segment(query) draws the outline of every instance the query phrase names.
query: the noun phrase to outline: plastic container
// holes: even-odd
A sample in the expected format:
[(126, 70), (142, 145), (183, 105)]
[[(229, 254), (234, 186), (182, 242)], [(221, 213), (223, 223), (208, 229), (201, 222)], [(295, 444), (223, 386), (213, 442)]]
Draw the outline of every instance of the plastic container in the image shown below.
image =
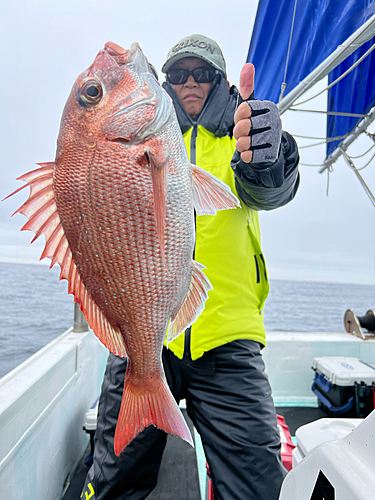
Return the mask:
[(322, 443), (339, 439), (345, 437), (355, 429), (364, 419), (328, 418), (323, 418), (305, 425), (297, 429), (296, 434), (297, 446), (293, 451), (293, 468), (301, 461), (315, 448)]
[(354, 417), (363, 418), (367, 416), (374, 408), (375, 367), (369, 364), (363, 362), (357, 358), (351, 357), (321, 357), (314, 358), (312, 367), (315, 371), (315, 378), (312, 387), (313, 392), (317, 395), (319, 406), (326, 411), (327, 415), (331, 417)]

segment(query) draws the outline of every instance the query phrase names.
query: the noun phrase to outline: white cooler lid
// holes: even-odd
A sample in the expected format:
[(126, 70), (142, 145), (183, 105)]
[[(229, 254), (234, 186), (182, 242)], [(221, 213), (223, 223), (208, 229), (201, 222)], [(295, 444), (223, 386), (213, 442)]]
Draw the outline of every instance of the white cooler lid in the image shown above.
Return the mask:
[(318, 357), (313, 359), (313, 369), (324, 375), (326, 379), (333, 384), (340, 386), (354, 386), (355, 382), (359, 383), (363, 381), (363, 382), (370, 386), (375, 380), (375, 366), (370, 365), (363, 362), (357, 358), (353, 357)]
[(304, 457), (316, 447), (322, 443), (342, 438), (344, 437), (354, 430), (364, 419), (327, 418), (323, 418), (305, 425), (296, 430), (297, 447), (303, 457)]

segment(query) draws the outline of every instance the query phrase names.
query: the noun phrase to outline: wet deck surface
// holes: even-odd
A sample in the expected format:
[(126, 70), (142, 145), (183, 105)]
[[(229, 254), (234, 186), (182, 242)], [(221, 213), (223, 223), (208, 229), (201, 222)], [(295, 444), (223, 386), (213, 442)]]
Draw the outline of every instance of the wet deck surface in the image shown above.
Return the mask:
[[(200, 494), (197, 465), (195, 451), (189, 444), (174, 436), (169, 436), (161, 465), (157, 486), (153, 492), (148, 496), (148, 500), (200, 500)], [(308, 423), (328, 416), (325, 412), (319, 408), (297, 407), (277, 407), (276, 410), (278, 414), (284, 417), (287, 425), (292, 436), (294, 435), (297, 428)], [(77, 470), (69, 487), (62, 500), (79, 500), (86, 475), (88, 469), (82, 460)], [(192, 424), (184, 409), (184, 414), (193, 436)], [(84, 456), (84, 459), (89, 452), (89, 446)]]

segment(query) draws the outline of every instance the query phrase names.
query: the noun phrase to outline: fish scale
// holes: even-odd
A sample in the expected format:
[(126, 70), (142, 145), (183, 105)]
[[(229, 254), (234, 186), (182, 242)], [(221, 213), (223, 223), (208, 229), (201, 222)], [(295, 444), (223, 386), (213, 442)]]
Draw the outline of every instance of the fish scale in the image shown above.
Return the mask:
[[(119, 272), (132, 286), (130, 292), (135, 301), (118, 301), (122, 289), (111, 285), (119, 282), (118, 276), (113, 276), (113, 272), (102, 272), (102, 281), (109, 280), (106, 294), (98, 294), (92, 291), (102, 287), (94, 283), (89, 284), (93, 298), (109, 319), (119, 326), (121, 331), (127, 331), (126, 325), (121, 324), (123, 315), (132, 319), (134, 326), (131, 330), (135, 339), (134, 330), (138, 330), (138, 336), (143, 332), (158, 331), (158, 343), (153, 343), (154, 333), (148, 341), (148, 345), (153, 347), (155, 353), (149, 354), (153, 367), (158, 345), (162, 343), (165, 334), (166, 320), (172, 314), (167, 309), (173, 302), (173, 297), (177, 295), (179, 280), (174, 280), (168, 288), (163, 285), (167, 271), (160, 260), (152, 206), (152, 202), (140, 203), (143, 199), (137, 192), (137, 187), (150, 183), (150, 193), (152, 188), (147, 172), (136, 170), (132, 171), (132, 163), (124, 159), (121, 164), (115, 151), (106, 152), (105, 161), (95, 154), (95, 170), (103, 173), (105, 179), (113, 179), (112, 170), (123, 170), (128, 174), (122, 179), (122, 184), (131, 183), (135, 187), (130, 189), (125, 198), (119, 195), (123, 192), (122, 185), (115, 182), (105, 184), (100, 181), (101, 193), (109, 192), (109, 210), (101, 205), (101, 209), (92, 211), (92, 207), (96, 207), (98, 202), (95, 198), (95, 187), (98, 181), (92, 174), (87, 183), (87, 176), (77, 176), (86, 179), (82, 186), (90, 186), (90, 190), (84, 191), (78, 181), (73, 184), (77, 194), (71, 193), (74, 199), (81, 192), (80, 209), (77, 213), (79, 234), (99, 234), (97, 228), (102, 227), (107, 240), (107, 246), (101, 249), (92, 236), (92, 240), (81, 240), (77, 246), (82, 254), (86, 256), (83, 260), (73, 251), (77, 265), (80, 269), (80, 274), (87, 286), (95, 272), (103, 271), (103, 261), (117, 252), (118, 236), (121, 241), (121, 250), (116, 257)], [(99, 215), (110, 212), (123, 214), (125, 225), (129, 214), (132, 230), (129, 234), (121, 224), (112, 224), (112, 218), (107, 217), (111, 222), (111, 227), (107, 228), (107, 222)], [(155, 295), (164, 298), (163, 305), (151, 310), (151, 314), (147, 314), (146, 305), (155, 300)], [(179, 248), (185, 244), (178, 235), (179, 226), (175, 224), (166, 231), (166, 241), (170, 232), (175, 240), (180, 239)], [(144, 358), (137, 359), (141, 351), (139, 345), (135, 362), (136, 366), (144, 366), (143, 372), (149, 369)], [(132, 213), (149, 206), (148, 217), (144, 216), (139, 220)], [(77, 225), (73, 224), (65, 229), (69, 239), (70, 230), (74, 231), (70, 241), (76, 240)], [(177, 269), (186, 267), (186, 263), (171, 261), (171, 274)], [(151, 261), (154, 268), (160, 268), (148, 279), (149, 265)], [(129, 356), (133, 350), (133, 341), (125, 342)], [(154, 283), (154, 293), (147, 293), (147, 285), (150, 281)], [(99, 269), (93, 269), (92, 260), (100, 264)], [(134, 246), (141, 247), (142, 253), (136, 253)], [(60, 204), (59, 213), (64, 214), (64, 208)], [(59, 197), (57, 193), (56, 200), (59, 208)], [(74, 171), (76, 176), (78, 168), (76, 164)], [(107, 175), (103, 165), (108, 167)], [(97, 261), (93, 259), (94, 255), (98, 255)], [(63, 164), (67, 165), (66, 157)], [(108, 158), (112, 152), (113, 158)]]
[(94, 333), (114, 354), (128, 357), (123, 394), (113, 446), (117, 455), (147, 426), (152, 425), (192, 443), (189, 430), (165, 380), (161, 357), (165, 336), (169, 342), (192, 324), (203, 310), (211, 285), (202, 270), (203, 266), (192, 259), (194, 244), (194, 207), (197, 214), (215, 214), (217, 210), (237, 207), (240, 203), (227, 186), (210, 174), (190, 164), (171, 100), (156, 81), (138, 44), (127, 51), (109, 41), (98, 54), (91, 66), (78, 77), (67, 100), (62, 117), (55, 162), (40, 164), (40, 168), (20, 177), (30, 188), (29, 199), (17, 210), (29, 218), (24, 228), (46, 236), (46, 245), (42, 255), (61, 266), (60, 279), (68, 279), (68, 292), (73, 294)]

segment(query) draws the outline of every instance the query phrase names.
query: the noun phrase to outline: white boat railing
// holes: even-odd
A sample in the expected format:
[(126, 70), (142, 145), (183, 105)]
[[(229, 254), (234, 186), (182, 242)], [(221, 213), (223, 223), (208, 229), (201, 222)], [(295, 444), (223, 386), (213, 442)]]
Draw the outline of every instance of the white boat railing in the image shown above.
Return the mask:
[(82, 429), (85, 412), (95, 401), (99, 395), (108, 352), (91, 331), (77, 333), (70, 329), (4, 376), (0, 381), (0, 500), (60, 500), (70, 481), (71, 477), (88, 444), (88, 436)]

